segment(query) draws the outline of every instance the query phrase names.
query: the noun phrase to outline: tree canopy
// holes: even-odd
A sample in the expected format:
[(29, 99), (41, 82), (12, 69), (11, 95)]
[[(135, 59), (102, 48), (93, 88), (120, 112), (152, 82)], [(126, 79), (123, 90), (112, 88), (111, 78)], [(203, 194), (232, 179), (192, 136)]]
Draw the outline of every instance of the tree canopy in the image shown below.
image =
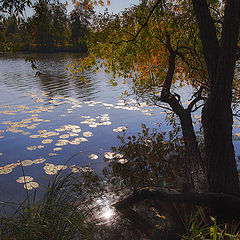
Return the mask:
[[(231, 107), (233, 98), (232, 89), (237, 89), (239, 80), (234, 74), (236, 69), (237, 51), (239, 42), (240, 2), (236, 0), (232, 1), (204, 0), (199, 1), (193, 0), (164, 1), (160, 0), (150, 1), (143, 0), (137, 5), (130, 7), (118, 15), (100, 14), (96, 20), (89, 42), (89, 56), (68, 68), (72, 71), (83, 71), (87, 68), (98, 69), (99, 65), (105, 68), (107, 72), (112, 73), (114, 85), (117, 85), (115, 76), (122, 76), (126, 78), (123, 84), (128, 80), (132, 81), (136, 92), (143, 94), (148, 93), (154, 103), (166, 102), (180, 119), (185, 145), (192, 171), (192, 179), (195, 190), (200, 191), (207, 186), (208, 191), (221, 192), (239, 195), (239, 182), (235, 156), (232, 141), (232, 111)], [(200, 107), (202, 107), (202, 120), (204, 131), (204, 138), (205, 150), (204, 155), (200, 153), (194, 130), (192, 124), (191, 113)], [(188, 106), (184, 107), (181, 101), (181, 96), (173, 92), (172, 87), (174, 83), (180, 83), (180, 85), (191, 84), (196, 90)], [(89, 1), (90, 7), (95, 2)]]
[[(0, 40), (1, 51), (6, 52), (14, 50), (41, 51), (78, 51), (85, 52), (87, 51), (86, 42), (86, 38), (90, 30), (91, 20), (94, 15), (94, 11), (76, 5), (69, 16), (67, 12), (66, 4), (59, 1), (37, 0), (39, 1), (10, 1), (12, 2), (2, 0), (0, 3), (0, 11), (1, 15), (0, 22), (1, 31)], [(27, 17), (25, 14), (25, 9), (27, 6), (31, 7), (34, 15)]]

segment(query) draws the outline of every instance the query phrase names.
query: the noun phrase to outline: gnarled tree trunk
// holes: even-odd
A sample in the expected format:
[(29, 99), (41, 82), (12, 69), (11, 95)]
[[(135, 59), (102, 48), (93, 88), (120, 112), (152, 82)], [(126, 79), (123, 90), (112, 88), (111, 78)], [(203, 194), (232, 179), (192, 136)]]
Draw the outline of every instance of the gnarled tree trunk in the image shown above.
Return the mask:
[(208, 8), (206, 0), (192, 0), (199, 26), (200, 30), (200, 36), (207, 65), (210, 82), (210, 94), (202, 113), (204, 132), (205, 148), (205, 152), (207, 167), (208, 190), (214, 192), (219, 192), (236, 195), (240, 195), (239, 182), (234, 150), (232, 142), (232, 112), (231, 108), (232, 98), (232, 85), (235, 67), (236, 57), (236, 50), (239, 31), (240, 19), (240, 1), (236, 0), (226, 1), (223, 27), (220, 46), (219, 46), (213, 21)]

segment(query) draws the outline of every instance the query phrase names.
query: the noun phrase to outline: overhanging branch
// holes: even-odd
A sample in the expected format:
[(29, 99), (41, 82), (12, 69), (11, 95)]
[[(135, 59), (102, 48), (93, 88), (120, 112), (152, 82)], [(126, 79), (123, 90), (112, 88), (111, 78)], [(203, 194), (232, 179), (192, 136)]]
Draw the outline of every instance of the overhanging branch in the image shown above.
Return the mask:
[(143, 29), (144, 28), (148, 25), (147, 24), (155, 10), (160, 3), (162, 3), (162, 0), (157, 0), (155, 4), (154, 4), (147, 17), (147, 18), (140, 28), (138, 30), (134, 37), (128, 40), (122, 40), (118, 42), (110, 42), (116, 45), (118, 45), (124, 42), (126, 43), (133, 42), (135, 41)]

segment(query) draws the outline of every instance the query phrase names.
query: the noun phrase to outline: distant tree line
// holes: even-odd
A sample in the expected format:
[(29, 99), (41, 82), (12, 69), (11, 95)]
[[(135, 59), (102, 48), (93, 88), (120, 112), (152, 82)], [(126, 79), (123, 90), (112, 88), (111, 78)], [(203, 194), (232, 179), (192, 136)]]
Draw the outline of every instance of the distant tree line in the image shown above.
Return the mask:
[(38, 0), (31, 6), (33, 10), (33, 16), (26, 18), (19, 18), (14, 14), (2, 14), (0, 17), (0, 35), (1, 51), (5, 52), (12, 49), (26, 51), (39, 51), (43, 52), (68, 51), (74, 51), (87, 52), (86, 40), (90, 32), (91, 21), (94, 15), (94, 10), (84, 7), (84, 4), (75, 5), (73, 10), (67, 16), (66, 4), (61, 3), (57, 0), (48, 1), (46, 0)]

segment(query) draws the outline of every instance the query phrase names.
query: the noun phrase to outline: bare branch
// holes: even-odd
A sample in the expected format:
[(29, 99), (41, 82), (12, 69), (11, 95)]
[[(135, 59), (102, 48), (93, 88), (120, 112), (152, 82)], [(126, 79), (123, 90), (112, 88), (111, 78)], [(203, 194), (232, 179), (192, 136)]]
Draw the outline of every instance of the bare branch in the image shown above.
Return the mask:
[(204, 98), (202, 95), (202, 93), (204, 89), (204, 88), (202, 85), (200, 88), (193, 96), (195, 96), (195, 97), (188, 106), (187, 110), (188, 109), (190, 111), (192, 111), (193, 106), (201, 100), (205, 99)]

